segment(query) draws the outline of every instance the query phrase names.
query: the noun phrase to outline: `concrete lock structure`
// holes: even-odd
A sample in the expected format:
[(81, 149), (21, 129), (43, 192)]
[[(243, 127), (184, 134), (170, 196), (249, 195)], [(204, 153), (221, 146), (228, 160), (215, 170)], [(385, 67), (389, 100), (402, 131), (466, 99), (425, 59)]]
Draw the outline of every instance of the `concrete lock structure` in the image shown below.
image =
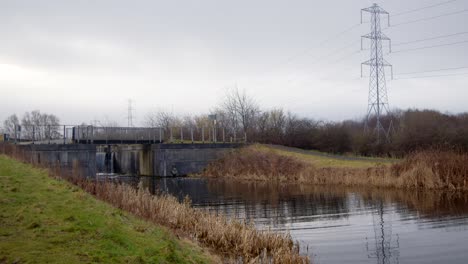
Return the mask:
[(210, 143), (208, 144), (148, 144), (116, 145), (76, 144), (38, 144), (16, 145), (16, 151), (21, 153), (21, 157), (26, 157), (26, 160), (32, 164), (48, 167), (58, 166), (63, 169), (73, 172), (79, 171), (79, 174), (86, 177), (93, 177), (100, 173), (103, 174), (109, 174), (139, 176), (157, 176), (164, 177), (183, 176), (201, 172), (209, 163), (221, 158), (227, 153), (244, 144), (231, 143), (227, 144), (219, 143)]
[(242, 145), (240, 144), (219, 144), (214, 143), (210, 144), (161, 144), (145, 145), (141, 144), (127, 145), (101, 145), (97, 147), (96, 158), (97, 173), (111, 173), (127, 175), (156, 176), (166, 177), (177, 176), (182, 176), (200, 172), (211, 162), (221, 158), (228, 152)]
[(101, 174), (107, 174), (168, 177), (173, 176), (182, 176), (201, 172), (209, 163), (221, 158), (227, 152), (246, 144), (248, 136), (238, 137), (235, 132), (227, 132), (224, 128), (210, 127), (178, 127), (166, 129), (152, 127), (148, 128), (140, 127), (102, 127), (77, 125), (56, 125), (52, 126), (15, 126), (13, 137), (4, 136), (0, 138), (7, 142), (1, 142), (4, 151), (6, 145), (10, 144), (32, 163), (50, 167), (55, 166), (75, 172), (79, 170), (81, 174), (91, 177)]

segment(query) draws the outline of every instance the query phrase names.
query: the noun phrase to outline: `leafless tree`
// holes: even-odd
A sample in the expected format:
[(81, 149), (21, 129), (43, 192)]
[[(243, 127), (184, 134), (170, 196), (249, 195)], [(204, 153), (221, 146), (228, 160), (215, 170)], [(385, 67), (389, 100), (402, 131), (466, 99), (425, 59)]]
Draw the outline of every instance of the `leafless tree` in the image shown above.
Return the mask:
[(35, 111), (25, 113), (22, 118), (21, 123), (23, 131), (23, 135), (27, 138), (41, 140), (59, 137), (59, 125), (60, 121), (58, 117), (52, 114), (42, 113), (38, 110), (33, 110)]
[(249, 133), (254, 126), (255, 120), (260, 113), (260, 109), (258, 105), (253, 98), (249, 97), (245, 91), (240, 91), (237, 87), (232, 89), (227, 90), (224, 99), (221, 104), (218, 108), (218, 112), (226, 117), (226, 121), (230, 124), (231, 128), (235, 131), (239, 129), (245, 133)]
[(10, 135), (10, 137), (13, 137), (15, 133), (15, 127), (17, 127), (20, 123), (18, 118), (16, 114), (12, 114), (14, 115), (10, 115), (3, 123), (3, 128), (4, 132)]
[(145, 116), (145, 119), (144, 123), (146, 126), (153, 127), (160, 127), (166, 130), (170, 129), (172, 127), (178, 127), (182, 126), (183, 122), (179, 117), (172, 113), (168, 111), (161, 109), (159, 110), (153, 111), (149, 113)]

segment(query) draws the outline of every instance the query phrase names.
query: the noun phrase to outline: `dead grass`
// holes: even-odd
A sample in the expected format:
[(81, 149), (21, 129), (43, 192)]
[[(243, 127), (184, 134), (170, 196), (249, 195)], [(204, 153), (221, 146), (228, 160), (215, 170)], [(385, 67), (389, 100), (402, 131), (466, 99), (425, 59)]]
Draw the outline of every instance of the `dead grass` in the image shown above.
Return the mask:
[(426, 151), (416, 152), (407, 156), (403, 161), (392, 166), (392, 174), (400, 176), (401, 180), (405, 182), (410, 187), (442, 188), (455, 189), (467, 189), (466, 183), (468, 176), (468, 154), (456, 151), (438, 150), (428, 150)]
[(256, 144), (250, 147), (260, 150), (267, 151), (272, 151), (275, 153), (285, 156), (295, 157), (312, 165), (318, 168), (336, 167), (351, 168), (370, 168), (382, 163), (384, 160), (386, 164), (387, 163), (396, 161), (392, 159), (372, 158), (368, 157), (346, 156), (331, 155), (329, 154), (313, 150), (300, 150), (300, 152), (294, 151), (293, 152), (294, 148), (290, 148), (279, 146), (272, 146)]
[(401, 161), (393, 164), (377, 164), (367, 167), (351, 167), (335, 166), (325, 167), (317, 166), (292, 155), (284, 155), (268, 148), (259, 148), (255, 146), (250, 146), (245, 148), (231, 152), (222, 159), (209, 165), (201, 175), (205, 177), (277, 182), (305, 183), (310, 184), (330, 184), (350, 186), (367, 186), (397, 188), (451, 189), (466, 190), (466, 179), (468, 175), (468, 155), (460, 153), (443, 151), (426, 151), (413, 154)]
[[(182, 204), (175, 197), (165, 194), (151, 195), (148, 190), (136, 188), (123, 184), (118, 184), (105, 181), (86, 180), (78, 163), (74, 162), (71, 170), (56, 166), (48, 166), (51, 176), (66, 180), (78, 186), (99, 199), (109, 203), (114, 206), (155, 223), (168, 227), (177, 233), (188, 237), (204, 246), (225, 257), (226, 262), (239, 263), (310, 263), (309, 257), (299, 255), (299, 245), (293, 241), (289, 234), (257, 230), (253, 225), (233, 220), (201, 210), (193, 209), (190, 201), (187, 197)], [(4, 153), (24, 162), (31, 161), (30, 153), (12, 145), (2, 146)]]

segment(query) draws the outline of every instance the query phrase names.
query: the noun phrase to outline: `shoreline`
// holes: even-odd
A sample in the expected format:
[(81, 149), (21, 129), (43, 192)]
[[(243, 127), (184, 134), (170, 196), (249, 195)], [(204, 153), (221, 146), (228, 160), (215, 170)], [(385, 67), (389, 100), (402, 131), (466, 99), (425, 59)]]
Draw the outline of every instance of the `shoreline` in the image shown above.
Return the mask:
[[(205, 253), (207, 249), (219, 259), (212, 262), (239, 260), (256, 263), (267, 261), (274, 263), (310, 263), (309, 257), (299, 254), (299, 245), (293, 241), (289, 234), (283, 234), (266, 231), (258, 230), (253, 226), (236, 220), (232, 220), (222, 216), (217, 216), (205, 211), (192, 208), (190, 200), (186, 198), (181, 204), (175, 197), (168, 195), (152, 195), (146, 190), (139, 190), (127, 185), (107, 182), (93, 182), (74, 175), (80, 173), (75, 171), (70, 175), (66, 175), (60, 172), (60, 168), (50, 168), (51, 177), (61, 180), (65, 180), (87, 195), (104, 203), (132, 215), (137, 218), (145, 220), (152, 224), (161, 225), (171, 231), (174, 235), (181, 234), (200, 246)], [(195, 263), (206, 263), (205, 261)]]
[(256, 144), (233, 151), (220, 160), (212, 163), (201, 173), (194, 176), (206, 178), (218, 178), (242, 181), (257, 181), (319, 185), (337, 185), (387, 188), (433, 190), (447, 190), (468, 191), (467, 179), (468, 175), (468, 154), (461, 154), (445, 151), (430, 151), (414, 153), (401, 160), (382, 163), (380, 159), (360, 159), (356, 160), (336, 159), (330, 156), (299, 153), (265, 145)]
[(79, 188), (64, 180), (51, 178), (46, 170), (34, 168), (28, 164), (21, 163), (13, 159), (0, 155), (0, 200), (2, 204), (0, 221), (2, 226), (0, 249), (0, 262), (11, 263), (21, 262), (48, 263), (60, 263), (65, 260), (69, 263), (110, 262), (114, 263), (143, 262), (216, 263), (217, 257), (185, 238), (180, 238), (165, 227), (151, 223), (97, 199)]

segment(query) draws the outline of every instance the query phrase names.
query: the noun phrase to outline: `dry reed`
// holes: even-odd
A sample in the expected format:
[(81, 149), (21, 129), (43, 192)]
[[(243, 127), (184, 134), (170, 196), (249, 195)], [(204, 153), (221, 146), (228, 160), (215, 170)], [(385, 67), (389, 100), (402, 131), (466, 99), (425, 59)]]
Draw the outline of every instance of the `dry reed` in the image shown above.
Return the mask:
[[(293, 241), (290, 235), (285, 233), (275, 233), (267, 231), (257, 230), (252, 224), (248, 224), (210, 213), (204, 210), (199, 210), (192, 208), (190, 200), (187, 198), (181, 203), (173, 196), (166, 194), (153, 195), (146, 189), (135, 188), (125, 184), (118, 184), (111, 182), (90, 180), (84, 177), (79, 164), (74, 162), (71, 169), (62, 168), (59, 163), (40, 166), (48, 169), (53, 177), (64, 179), (80, 187), (87, 192), (104, 201), (116, 207), (153, 222), (167, 227), (194, 240), (218, 254), (225, 257), (225, 262), (244, 263), (310, 263), (309, 257), (299, 254), (299, 245)], [(31, 161), (31, 154), (21, 148), (11, 145), (3, 145), (3, 153), (27, 163)]]
[(391, 165), (380, 164), (369, 168), (356, 168), (338, 167), (318, 168), (296, 157), (282, 155), (271, 150), (260, 149), (253, 147), (247, 147), (232, 152), (220, 160), (210, 164), (200, 176), (216, 178), (225, 178), (239, 180), (282, 182), (317, 184), (332, 184), (350, 186), (368, 186), (398, 188), (452, 189), (467, 190), (466, 180), (468, 176), (468, 155), (451, 151), (444, 151), (432, 150), (415, 153), (410, 155), (402, 161)]

